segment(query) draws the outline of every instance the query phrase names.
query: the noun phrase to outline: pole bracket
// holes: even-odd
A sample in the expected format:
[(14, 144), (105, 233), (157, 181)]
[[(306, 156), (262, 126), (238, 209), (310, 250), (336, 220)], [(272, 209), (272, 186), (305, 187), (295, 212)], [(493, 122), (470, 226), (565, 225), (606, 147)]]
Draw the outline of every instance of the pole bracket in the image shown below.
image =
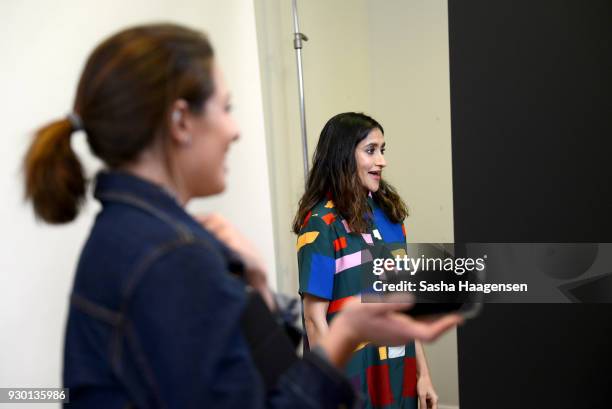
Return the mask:
[(302, 41), (308, 41), (308, 37), (304, 34), (300, 32), (296, 32), (298, 33), (294, 33), (294, 38), (293, 42), (294, 46), (294, 49), (302, 49), (303, 46)]

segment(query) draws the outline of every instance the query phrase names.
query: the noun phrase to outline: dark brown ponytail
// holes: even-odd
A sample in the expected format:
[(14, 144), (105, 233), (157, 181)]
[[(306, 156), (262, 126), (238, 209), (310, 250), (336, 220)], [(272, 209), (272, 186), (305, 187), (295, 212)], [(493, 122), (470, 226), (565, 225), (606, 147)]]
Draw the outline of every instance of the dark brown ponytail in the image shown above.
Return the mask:
[(83, 200), (86, 189), (82, 167), (71, 146), (70, 139), (73, 129), (71, 122), (66, 118), (49, 124), (39, 129), (24, 159), (25, 187), (25, 197), (32, 201), (37, 216), (50, 223), (64, 223), (73, 220), (76, 216)]
[[(84, 128), (91, 151), (111, 169), (119, 168), (137, 159), (140, 154), (156, 140), (167, 137), (171, 105), (178, 99), (186, 101), (193, 112), (201, 112), (206, 101), (215, 92), (212, 73), (213, 49), (206, 36), (201, 32), (173, 24), (153, 24), (132, 27), (117, 33), (99, 44), (88, 59), (78, 85), (73, 109), (80, 117), (76, 129)], [(25, 181), (25, 196), (32, 201), (37, 215), (49, 223), (63, 223), (74, 219), (84, 198), (86, 187), (82, 168), (70, 144), (70, 136), (73, 131), (73, 121), (66, 119), (54, 122), (40, 129), (24, 159)]]

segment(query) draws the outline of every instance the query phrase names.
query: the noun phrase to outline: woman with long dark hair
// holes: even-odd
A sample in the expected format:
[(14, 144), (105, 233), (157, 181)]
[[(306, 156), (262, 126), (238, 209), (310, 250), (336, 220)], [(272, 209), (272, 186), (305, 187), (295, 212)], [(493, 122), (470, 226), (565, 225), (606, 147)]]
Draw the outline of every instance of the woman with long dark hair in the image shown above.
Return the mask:
[[(293, 224), (293, 230), (298, 236), (299, 291), (303, 298), (305, 327), (307, 332), (306, 342), (311, 346), (317, 345), (329, 331), (329, 324), (343, 309), (346, 301), (362, 291), (362, 275), (371, 274), (372, 251), (375, 246), (384, 246), (392, 255), (405, 255), (406, 240), (403, 222), (408, 214), (407, 207), (394, 188), (381, 177), (386, 166), (384, 132), (383, 127), (374, 119), (364, 114), (349, 112), (336, 115), (327, 122), (322, 131), (316, 149), (311, 170)], [(420, 343), (389, 346), (368, 343), (359, 345), (346, 368), (346, 372), (356, 388), (366, 395), (368, 408), (416, 408), (419, 399), (423, 408), (430, 407), (437, 408), (437, 396), (430, 379), (424, 352)]]
[[(49, 223), (65, 223), (75, 218), (86, 194), (86, 179), (70, 143), (72, 132), (83, 129), (92, 152), (103, 161), (107, 168), (96, 176), (94, 196), (103, 204), (80, 256), (72, 290), (65, 341), (63, 383), (70, 391), (70, 408), (334, 408), (351, 406), (355, 398), (347, 380), (336, 370), (344, 365), (352, 349), (365, 338), (386, 342), (435, 337), (459, 320), (452, 317), (430, 324), (416, 323), (399, 312), (407, 306), (400, 304), (367, 305), (354, 302), (320, 341), (320, 348), (280, 370), (276, 355), (261, 355), (248, 330), (268, 321), (265, 307), (255, 321), (248, 316), (251, 296), (258, 293), (272, 310), (275, 306), (263, 265), (253, 247), (222, 217), (212, 214), (197, 220), (183, 209), (189, 199), (221, 193), (225, 187), (225, 156), (231, 144), (238, 139), (239, 130), (231, 115), (229, 93), (206, 35), (171, 23), (131, 27), (110, 37), (93, 51), (80, 78), (72, 113), (39, 129), (24, 160), (26, 194), (38, 216)], [(263, 375), (266, 358), (278, 375), (273, 383)]]

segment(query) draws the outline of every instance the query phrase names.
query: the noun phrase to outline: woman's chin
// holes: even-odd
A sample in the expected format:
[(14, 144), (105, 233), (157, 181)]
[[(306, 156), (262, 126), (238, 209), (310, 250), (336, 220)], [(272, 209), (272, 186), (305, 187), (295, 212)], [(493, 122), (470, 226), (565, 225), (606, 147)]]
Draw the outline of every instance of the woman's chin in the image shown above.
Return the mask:
[(226, 189), (226, 185), (224, 181), (223, 183), (220, 184), (211, 195), (215, 195), (223, 193)]
[(225, 179), (221, 181), (218, 181), (214, 183), (209, 184), (206, 186), (201, 186), (198, 193), (193, 196), (198, 197), (204, 197), (217, 195), (223, 193), (226, 189)]

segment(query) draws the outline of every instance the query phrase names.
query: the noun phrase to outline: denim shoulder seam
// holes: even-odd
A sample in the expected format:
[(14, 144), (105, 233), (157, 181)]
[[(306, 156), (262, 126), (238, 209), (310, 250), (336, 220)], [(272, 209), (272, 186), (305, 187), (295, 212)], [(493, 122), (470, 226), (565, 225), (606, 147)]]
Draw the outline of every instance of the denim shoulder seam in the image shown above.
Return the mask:
[(101, 199), (118, 202), (130, 205), (146, 212), (169, 225), (174, 229), (181, 238), (189, 238), (193, 237), (193, 234), (185, 224), (173, 219), (170, 215), (138, 197), (128, 193), (114, 192), (107, 192), (98, 194), (98, 198)]

